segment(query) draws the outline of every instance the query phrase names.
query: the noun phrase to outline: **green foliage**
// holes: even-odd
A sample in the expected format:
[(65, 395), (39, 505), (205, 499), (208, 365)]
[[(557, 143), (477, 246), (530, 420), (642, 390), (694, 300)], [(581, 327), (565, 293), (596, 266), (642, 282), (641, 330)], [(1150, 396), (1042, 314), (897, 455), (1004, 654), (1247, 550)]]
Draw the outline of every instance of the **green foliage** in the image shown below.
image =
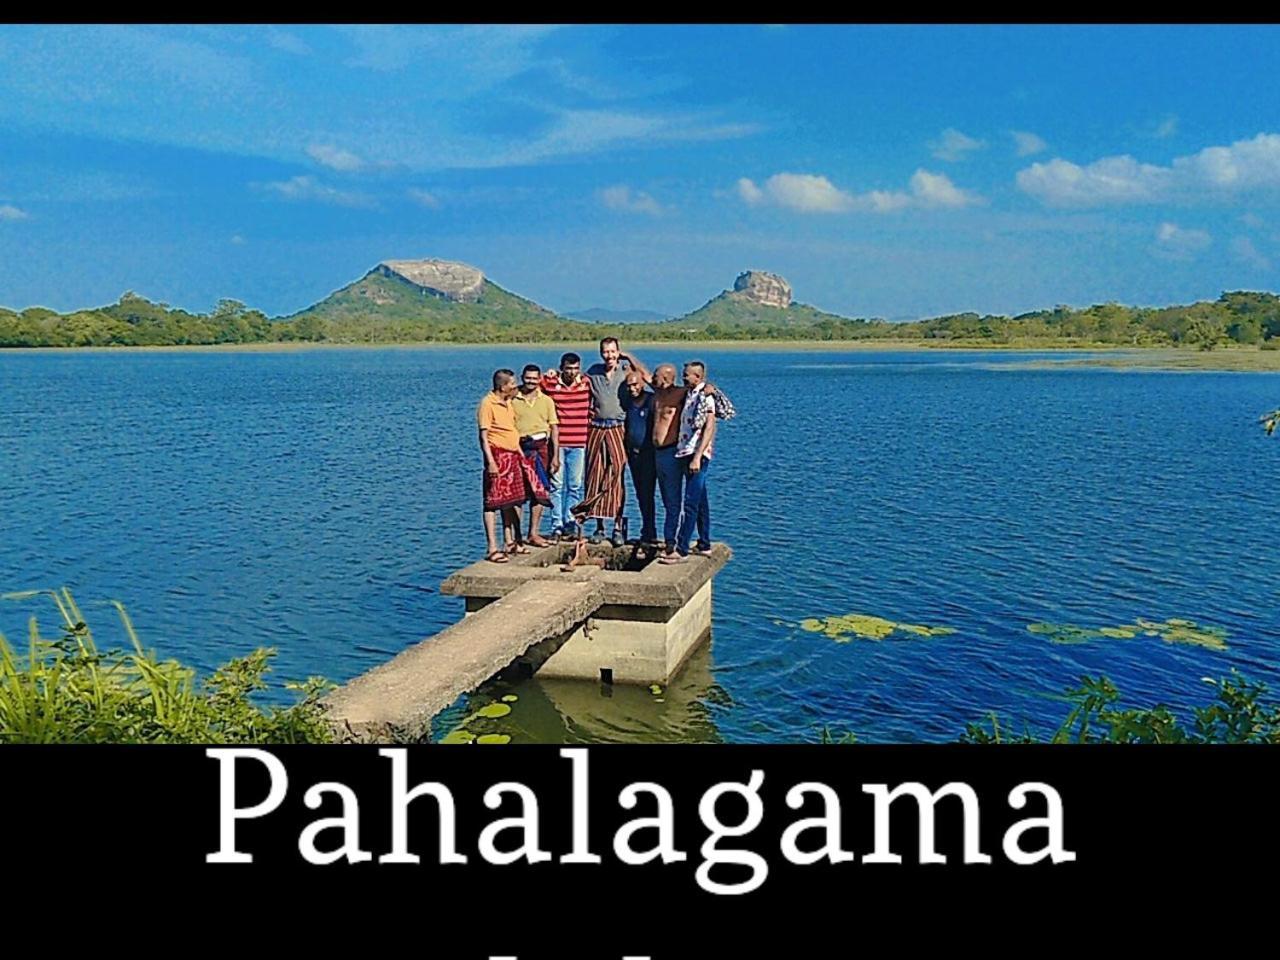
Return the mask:
[(1273, 435), (1278, 425), (1280, 425), (1280, 408), (1279, 408), (1261, 416), (1259, 420), (1268, 436)]
[(51, 596), (60, 614), (62, 635), (56, 639), (42, 638), (35, 616), (30, 619), (27, 652), (20, 655), (0, 634), (0, 743), (250, 743), (273, 744), (328, 742), (331, 738), (319, 700), (330, 685), (319, 678), (284, 686), (301, 696), (292, 706), (264, 709), (252, 702), (252, 695), (269, 687), (264, 678), (275, 651), (260, 649), (247, 656), (232, 660), (198, 681), (193, 670), (175, 661), (159, 661), (153, 651), (145, 651), (122, 604), (114, 603), (134, 650), (99, 652), (89, 628), (68, 589), (57, 591), (35, 591), (6, 595), (3, 599), (23, 600), (42, 595)]
[(849, 642), (854, 636), (877, 641), (897, 634), (907, 634), (925, 637), (948, 635), (957, 632), (951, 627), (894, 622), (880, 617), (857, 613), (850, 613), (844, 615), (805, 619), (798, 624), (799, 628), (808, 632), (820, 633), (840, 643)]
[(1084, 627), (1074, 624), (1044, 623), (1033, 623), (1027, 626), (1028, 632), (1048, 637), (1053, 643), (1066, 644), (1083, 643), (1101, 639), (1127, 640), (1142, 637), (1159, 637), (1169, 643), (1194, 645), (1220, 651), (1227, 649), (1227, 630), (1221, 627), (1202, 625), (1191, 620), (1171, 618), (1164, 621), (1153, 621), (1139, 618), (1135, 622), (1098, 628)]
[(1022, 346), (1184, 346), (1210, 350), (1222, 344), (1280, 349), (1280, 296), (1265, 292), (1227, 291), (1218, 300), (1154, 309), (1107, 303), (1077, 309), (1065, 306), (1010, 317), (969, 312), (910, 322), (840, 317), (797, 302), (786, 308), (766, 307), (726, 291), (691, 313), (669, 321), (620, 324), (569, 320), (486, 280), (477, 303), (460, 303), (433, 296), (401, 279), (374, 271), (293, 316), (273, 320), (235, 300), (221, 300), (209, 314), (194, 314), (126, 292), (116, 304), (63, 315), (40, 307), (17, 312), (0, 308), (0, 347), (242, 344), (276, 342), (415, 343), (593, 342), (610, 334), (631, 342), (731, 340), (896, 341), (922, 343)]
[[(1130, 744), (1181, 743), (1213, 744), (1222, 743), (1280, 743), (1280, 704), (1263, 702), (1268, 690), (1265, 685), (1248, 681), (1233, 671), (1233, 675), (1213, 683), (1217, 690), (1217, 702), (1194, 710), (1194, 721), (1188, 729), (1167, 706), (1159, 705), (1149, 708), (1127, 708), (1119, 706), (1120, 692), (1107, 677), (1082, 677), (1080, 686), (1064, 692), (1063, 699), (1071, 705), (1068, 715), (1047, 743), (1123, 743)], [(1001, 730), (998, 716), (992, 714), (988, 726), (970, 723), (961, 739), (970, 743), (1042, 743), (1028, 731), (1014, 737)]]

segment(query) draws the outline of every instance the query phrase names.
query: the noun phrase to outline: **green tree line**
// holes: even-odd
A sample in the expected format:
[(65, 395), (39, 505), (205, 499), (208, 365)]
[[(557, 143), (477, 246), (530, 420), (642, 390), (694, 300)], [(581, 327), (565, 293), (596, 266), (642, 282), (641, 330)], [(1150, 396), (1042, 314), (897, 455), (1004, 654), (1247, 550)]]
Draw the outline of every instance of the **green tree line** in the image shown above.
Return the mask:
[(1064, 306), (1012, 316), (963, 313), (910, 322), (843, 318), (797, 304), (786, 310), (767, 307), (714, 307), (717, 301), (684, 318), (656, 323), (603, 325), (570, 320), (547, 313), (526, 316), (510, 310), (483, 316), (473, 309), (423, 309), (419, 316), (380, 317), (377, 308), (328, 316), (306, 311), (289, 319), (272, 319), (236, 300), (223, 299), (209, 313), (192, 313), (127, 292), (116, 304), (62, 314), (38, 306), (20, 311), (0, 308), (0, 348), (243, 344), (285, 342), (375, 343), (428, 342), (484, 343), (589, 340), (612, 334), (632, 340), (888, 340), (993, 344), (1213, 347), (1236, 344), (1280, 350), (1280, 297), (1269, 292), (1227, 292), (1216, 300), (1159, 308), (1133, 307), (1110, 302), (1078, 309)]

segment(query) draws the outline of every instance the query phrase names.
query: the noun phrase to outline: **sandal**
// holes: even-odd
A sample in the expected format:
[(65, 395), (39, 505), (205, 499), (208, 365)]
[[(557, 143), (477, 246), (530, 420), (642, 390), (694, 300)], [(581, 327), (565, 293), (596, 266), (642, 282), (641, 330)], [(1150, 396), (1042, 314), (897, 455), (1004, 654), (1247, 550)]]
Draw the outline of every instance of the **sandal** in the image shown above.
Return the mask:
[(534, 547), (541, 548), (552, 546), (552, 543), (548, 540), (544, 538), (539, 534), (534, 535), (529, 537), (527, 542)]
[(509, 559), (503, 551), (494, 551), (486, 557), (487, 561), (500, 564), (509, 562)]
[(514, 543), (506, 546), (505, 553), (513, 555), (524, 555), (530, 552), (527, 546), (522, 543)]

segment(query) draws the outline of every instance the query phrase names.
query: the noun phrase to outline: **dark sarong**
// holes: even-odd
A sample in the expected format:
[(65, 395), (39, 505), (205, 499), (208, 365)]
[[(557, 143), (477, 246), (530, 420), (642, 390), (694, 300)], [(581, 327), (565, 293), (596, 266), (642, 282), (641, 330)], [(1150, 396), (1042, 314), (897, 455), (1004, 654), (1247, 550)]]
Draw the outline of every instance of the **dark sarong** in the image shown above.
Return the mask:
[(522, 436), (520, 441), (522, 453), (527, 457), (532, 457), (533, 463), (540, 480), (546, 488), (550, 490), (550, 450), (547, 438), (536, 440)]
[(492, 447), (491, 451), (498, 469), (497, 475), (490, 475), (486, 468), (483, 481), (484, 509), (488, 511), (518, 506), (527, 502), (550, 506), (550, 501), (547, 485), (540, 477), (535, 463), (538, 459), (533, 455), (526, 455), (521, 452)]

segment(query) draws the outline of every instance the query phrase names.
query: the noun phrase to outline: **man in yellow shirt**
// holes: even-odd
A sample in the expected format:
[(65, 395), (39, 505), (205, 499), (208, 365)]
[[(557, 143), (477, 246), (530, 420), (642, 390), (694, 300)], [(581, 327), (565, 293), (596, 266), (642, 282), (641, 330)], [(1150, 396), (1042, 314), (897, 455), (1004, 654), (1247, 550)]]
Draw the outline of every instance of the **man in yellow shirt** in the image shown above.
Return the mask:
[[(550, 490), (550, 476), (558, 470), (558, 421), (554, 401), (540, 389), (541, 371), (536, 364), (528, 364), (523, 368), (519, 390), (511, 399), (522, 453), (532, 457), (541, 482)], [(531, 505), (528, 542), (538, 548), (551, 545), (540, 533), (543, 506), (536, 502)]]
[(540, 478), (532, 456), (522, 453), (512, 401), (517, 391), (514, 371), (501, 368), (493, 373), (493, 389), (482, 398), (477, 407), (477, 418), (480, 446), (484, 460), (483, 499), (484, 523), (488, 544), (488, 560), (496, 563), (509, 562), (505, 551), (498, 547), (496, 536), (497, 513), (502, 512), (507, 552), (528, 553), (520, 538), (520, 507), (525, 501), (548, 507), (550, 503), (546, 485)]

